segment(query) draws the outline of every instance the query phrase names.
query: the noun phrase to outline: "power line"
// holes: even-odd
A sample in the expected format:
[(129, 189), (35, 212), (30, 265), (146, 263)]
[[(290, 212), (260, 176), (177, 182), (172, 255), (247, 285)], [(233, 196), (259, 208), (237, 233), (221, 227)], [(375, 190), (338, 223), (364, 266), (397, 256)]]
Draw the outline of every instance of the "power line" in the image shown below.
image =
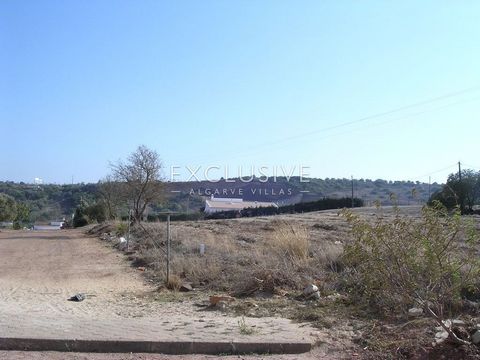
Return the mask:
[(281, 139), (271, 143), (274, 144), (280, 142), (312, 135), (315, 134), (328, 131), (362, 122), (376, 118), (383, 117), (394, 113), (421, 106), (436, 102), (442, 100), (480, 90), (480, 87), (473, 87), (446, 94), (436, 97), (404, 106), (393, 109), (368, 116), (358, 119), (346, 122), (332, 126), (310, 131), (306, 133), (295, 135)]
[[(354, 120), (345, 122), (335, 125), (287, 137), (248, 148), (250, 152), (241, 154), (237, 153), (233, 154), (233, 158), (243, 157), (256, 154), (250, 150), (256, 150), (277, 145), (293, 140), (310, 136), (344, 127), (346, 127), (369, 120), (382, 117), (406, 110), (433, 103), (443, 100), (478, 91), (480, 90), (480, 86), (473, 87), (454, 92), (448, 93), (443, 95), (389, 110)], [(377, 126), (390, 122), (422, 114), (427, 112), (449, 107), (479, 99), (479, 97), (474, 97), (476, 98), (456, 102), (437, 108), (424, 110), (413, 114), (409, 114), (375, 124), (370, 124), (366, 126), (352, 130), (331, 135), (327, 135), (321, 138), (317, 138), (317, 140), (345, 134), (368, 127)]]
[[(368, 128), (380, 126), (394, 121), (402, 120), (408, 118), (415, 117), (426, 113), (443, 109), (447, 108), (461, 104), (471, 102), (480, 99), (480, 97), (475, 97), (470, 99), (453, 102), (449, 104), (404, 115), (391, 119), (380, 122), (370, 124), (357, 128), (352, 129), (337, 133), (331, 134), (326, 135), (315, 139), (316, 141), (326, 139), (333, 137), (347, 134)], [(280, 140), (273, 143), (267, 143), (251, 148), (250, 147), (250, 152), (238, 153), (228, 158), (232, 159), (239, 158), (254, 155), (258, 152), (254, 151), (251, 151), (253, 149), (258, 149), (278, 144), (296, 139), (298, 136), (296, 137), (291, 137)], [(328, 129), (338, 128), (342, 126), (341, 124)], [(314, 134), (315, 132), (310, 133)]]
[(458, 163), (454, 163), (446, 167), (436, 170), (433, 171), (417, 177), (413, 177), (412, 180), (420, 179), (425, 177), (430, 176), (437, 173), (450, 169), (454, 167), (457, 167)]
[(462, 163), (463, 165), (473, 169), (476, 170), (480, 170), (480, 166), (475, 166), (470, 164)]

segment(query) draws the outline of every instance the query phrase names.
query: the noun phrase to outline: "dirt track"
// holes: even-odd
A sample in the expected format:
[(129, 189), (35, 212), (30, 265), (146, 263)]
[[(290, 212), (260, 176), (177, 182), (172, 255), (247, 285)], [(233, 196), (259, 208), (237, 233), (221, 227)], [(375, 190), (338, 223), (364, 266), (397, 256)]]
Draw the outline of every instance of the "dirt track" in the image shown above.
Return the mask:
[[(130, 267), (123, 255), (98, 239), (86, 237), (81, 231), (75, 230), (61, 231), (0, 231), (0, 330), (1, 336), (53, 338), (66, 332), (78, 339), (89, 331), (99, 337), (119, 336), (138, 339), (147, 336), (163, 339), (192, 338), (198, 341), (236, 339), (246, 338), (239, 333), (238, 320), (217, 312), (199, 312), (189, 301), (175, 302), (154, 301), (153, 296), (156, 292), (152, 285), (147, 284), (140, 272)], [(312, 329), (304, 326), (300, 327), (283, 319), (267, 318), (249, 318), (248, 322), (259, 331), (254, 337), (263, 341), (302, 336), (310, 336)], [(34, 353), (0, 351), (0, 357), (7, 359), (145, 359), (165, 359), (159, 355), (67, 354), (42, 352)], [(66, 301), (69, 297), (79, 292), (87, 294), (87, 299), (81, 303)], [(281, 357), (286, 359), (309, 358), (312, 354)], [(183, 359), (193, 358), (206, 359), (211, 357), (195, 356), (177, 357)]]
[[(50, 313), (73, 313), (78, 312), (95, 315), (98, 310), (115, 312), (122, 311), (114, 306), (121, 301), (123, 311), (125, 311), (125, 302), (122, 298), (133, 298), (136, 293), (151, 290), (134, 270), (129, 268), (124, 258), (113, 249), (109, 249), (94, 238), (86, 238), (80, 231), (4, 231), (0, 232), (0, 298), (3, 312), (23, 313), (48, 311)], [(90, 300), (84, 302), (81, 307), (65, 299), (79, 292), (88, 294)], [(109, 305), (106, 309), (103, 305)]]

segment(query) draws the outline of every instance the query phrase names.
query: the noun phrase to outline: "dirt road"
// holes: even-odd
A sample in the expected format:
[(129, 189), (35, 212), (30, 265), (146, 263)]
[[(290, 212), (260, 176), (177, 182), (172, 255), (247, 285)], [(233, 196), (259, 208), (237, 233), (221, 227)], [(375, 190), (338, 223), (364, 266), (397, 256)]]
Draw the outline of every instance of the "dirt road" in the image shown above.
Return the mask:
[[(124, 299), (134, 300), (136, 294), (154, 290), (145, 284), (140, 275), (130, 268), (123, 257), (113, 249), (109, 249), (96, 239), (85, 237), (80, 231), (70, 230), (71, 231), (0, 231), (0, 300), (3, 312), (24, 314), (29, 313), (39, 313), (60, 314), (64, 313), (96, 315), (100, 310), (101, 314), (109, 313), (128, 315), (131, 304)], [(78, 292), (87, 294), (88, 300), (79, 305), (65, 300)], [(134, 312), (130, 315), (139, 314)]]
[[(87, 237), (77, 230), (60, 230), (56, 231), (0, 231), (0, 337), (62, 339), (66, 336), (75, 339), (108, 339), (121, 340), (174, 341), (181, 339), (192, 341), (251, 341), (253, 336), (255, 341), (286, 341), (293, 339), (314, 340), (314, 330), (305, 324), (298, 325), (282, 318), (248, 318), (246, 323), (255, 328), (255, 335), (245, 335), (240, 330), (237, 319), (218, 312), (200, 312), (190, 301), (178, 302), (155, 301), (155, 290), (152, 285), (147, 284), (139, 272), (129, 266), (124, 256), (96, 238)], [(33, 353), (0, 352), (2, 358), (29, 358), (35, 358)], [(82, 302), (66, 301), (69, 297), (79, 292), (87, 294), (87, 298)], [(84, 355), (64, 354), (58, 358), (85, 358)], [(48, 353), (37, 353), (38, 358), (48, 358)], [(100, 355), (99, 359), (108, 358)], [(118, 358), (113, 355), (109, 359)]]

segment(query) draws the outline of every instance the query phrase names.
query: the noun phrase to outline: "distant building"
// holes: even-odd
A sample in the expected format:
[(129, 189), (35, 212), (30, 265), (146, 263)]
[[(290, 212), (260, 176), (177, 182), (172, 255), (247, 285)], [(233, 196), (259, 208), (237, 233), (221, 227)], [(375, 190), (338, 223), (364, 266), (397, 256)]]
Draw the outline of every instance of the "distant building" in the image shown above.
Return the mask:
[(245, 201), (240, 198), (215, 198), (213, 196), (209, 199), (205, 199), (205, 213), (209, 214), (217, 212), (226, 211), (239, 211), (246, 208), (271, 207), (278, 207), (275, 203), (271, 202), (249, 201)]

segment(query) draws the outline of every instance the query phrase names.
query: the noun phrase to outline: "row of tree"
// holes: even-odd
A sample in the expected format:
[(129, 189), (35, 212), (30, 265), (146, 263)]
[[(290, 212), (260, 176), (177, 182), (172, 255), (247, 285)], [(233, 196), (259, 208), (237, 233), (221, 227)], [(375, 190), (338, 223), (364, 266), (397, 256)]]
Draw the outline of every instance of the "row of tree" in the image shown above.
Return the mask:
[(350, 208), (352, 207), (362, 207), (364, 204), (362, 199), (354, 198), (352, 203), (352, 198), (342, 198), (338, 199), (330, 198), (326, 198), (320, 200), (277, 207), (271, 206), (267, 207), (247, 208), (240, 210), (215, 212), (204, 217), (208, 219), (226, 219), (240, 217), (268, 216), (272, 215), (300, 213), (334, 209)]
[[(110, 164), (111, 174), (98, 184), (98, 199), (94, 203), (82, 204), (77, 208), (74, 218), (74, 225), (81, 226), (91, 221), (102, 221), (122, 217), (126, 217), (135, 223), (143, 220), (148, 207), (163, 200), (164, 184), (161, 177), (162, 163), (157, 152), (142, 145), (125, 160)], [(473, 213), (480, 198), (480, 173), (472, 170), (464, 170), (461, 172), (452, 174), (448, 177), (447, 182), (441, 189), (433, 194), (429, 200), (430, 205), (437, 200), (450, 209), (458, 206), (463, 213)], [(347, 207), (351, 207), (351, 198), (343, 199), (324, 199), (316, 202), (304, 203), (278, 208), (245, 209), (240, 212), (240, 216), (253, 216), (279, 213), (317, 211), (326, 209)], [(238, 216), (238, 212), (211, 215), (210, 217), (218, 218), (234, 217)], [(355, 199), (354, 206), (362, 206), (363, 202), (359, 199)]]

